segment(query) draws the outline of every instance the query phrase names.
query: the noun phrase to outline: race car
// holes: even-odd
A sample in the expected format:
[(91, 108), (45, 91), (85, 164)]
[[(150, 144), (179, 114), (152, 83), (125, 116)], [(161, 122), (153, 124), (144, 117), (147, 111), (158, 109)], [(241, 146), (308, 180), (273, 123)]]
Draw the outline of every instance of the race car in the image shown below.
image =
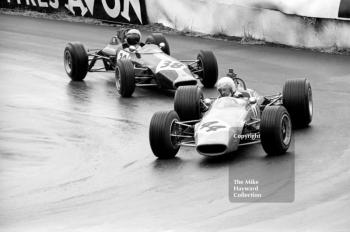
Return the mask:
[[(200, 80), (204, 87), (213, 87), (217, 81), (218, 75), (217, 61), (214, 55), (211, 51), (200, 51), (196, 59), (179, 61), (170, 56), (170, 47), (165, 37), (160, 33), (154, 33), (147, 37), (145, 43), (140, 43), (140, 47), (130, 46), (125, 46), (125, 35), (128, 30), (121, 30), (113, 37), (105, 48), (101, 49), (92, 49), (86, 50), (83, 44), (79, 42), (74, 42), (68, 43), (64, 51), (64, 64), (65, 70), (69, 77), (74, 81), (82, 81), (88, 72), (100, 72), (111, 71), (115, 73), (117, 91), (123, 97), (129, 97), (133, 94), (135, 87), (156, 86), (166, 89), (175, 89), (180, 86), (185, 85), (197, 85), (197, 80)], [(97, 61), (102, 61), (102, 67), (95, 67)]]
[(260, 143), (267, 154), (272, 155), (279, 155), (287, 152), (292, 140), (293, 128), (307, 127), (312, 122), (313, 110), (312, 89), (309, 81), (305, 79), (288, 80), (284, 85), (282, 93), (266, 96), (259, 95), (256, 91), (247, 88), (244, 80), (238, 77), (231, 68), (228, 75), (232, 78), (240, 93), (240, 97), (221, 97), (209, 99), (204, 97), (200, 88), (196, 86), (184, 86), (177, 89), (174, 100), (174, 110), (158, 112), (154, 114), (151, 120), (149, 130), (149, 138), (151, 149), (156, 157), (166, 159), (175, 157), (181, 146), (190, 146), (195, 147), (198, 153), (205, 156), (216, 156), (234, 152), (241, 146)]

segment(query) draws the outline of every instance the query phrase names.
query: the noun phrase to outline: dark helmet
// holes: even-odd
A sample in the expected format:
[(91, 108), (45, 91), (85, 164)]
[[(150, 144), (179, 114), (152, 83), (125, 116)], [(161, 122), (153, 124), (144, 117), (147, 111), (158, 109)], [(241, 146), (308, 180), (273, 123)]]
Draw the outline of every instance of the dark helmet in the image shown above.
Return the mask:
[(139, 30), (136, 29), (132, 29), (130, 30), (125, 34), (127, 43), (130, 45), (136, 45), (140, 43), (141, 38), (141, 34)]

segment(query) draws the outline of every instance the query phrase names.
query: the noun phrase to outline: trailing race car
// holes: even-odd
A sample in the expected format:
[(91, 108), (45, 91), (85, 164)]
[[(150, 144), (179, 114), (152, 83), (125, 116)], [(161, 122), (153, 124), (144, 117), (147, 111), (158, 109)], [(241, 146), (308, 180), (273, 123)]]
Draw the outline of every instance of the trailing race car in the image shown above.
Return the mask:
[(171, 158), (175, 156), (181, 146), (193, 146), (201, 154), (207, 156), (216, 156), (232, 152), (245, 145), (261, 143), (266, 153), (272, 155), (284, 154), (289, 148), (292, 138), (292, 127), (307, 127), (312, 120), (313, 110), (312, 92), (310, 83), (305, 79), (288, 80), (285, 84), (282, 93), (269, 96), (261, 96), (256, 91), (246, 88), (245, 82), (234, 74), (232, 68), (227, 76), (232, 78), (240, 94), (240, 97), (220, 97), (212, 99), (204, 99), (200, 88), (196, 86), (184, 86), (177, 89), (174, 101), (174, 110), (154, 113), (150, 123), (149, 134), (150, 145), (154, 155), (160, 158)]
[[(213, 87), (217, 81), (218, 73), (217, 62), (214, 54), (210, 51), (200, 51), (196, 59), (179, 61), (170, 56), (170, 50), (168, 42), (161, 33), (154, 33), (147, 37), (145, 43), (140, 43), (136, 46), (127, 44), (125, 36), (128, 30), (121, 30), (114, 36), (106, 47), (102, 49), (92, 49), (86, 50), (81, 43), (77, 42), (68, 43), (64, 51), (64, 65), (67, 75), (74, 81), (82, 81), (88, 72), (98, 72), (111, 71), (115, 72), (116, 86), (119, 94), (123, 97), (130, 97), (133, 93), (136, 86), (158, 86), (165, 89), (175, 89), (182, 85), (196, 85), (199, 79), (205, 87)], [(95, 63), (101, 59), (103, 66), (95, 68)]]

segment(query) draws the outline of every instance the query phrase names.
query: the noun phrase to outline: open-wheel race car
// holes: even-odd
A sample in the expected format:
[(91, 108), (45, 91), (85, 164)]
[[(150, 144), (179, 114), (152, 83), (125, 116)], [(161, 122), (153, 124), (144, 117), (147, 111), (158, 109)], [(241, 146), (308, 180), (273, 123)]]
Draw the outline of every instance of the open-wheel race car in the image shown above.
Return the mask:
[[(156, 86), (166, 89), (175, 89), (180, 86), (185, 85), (197, 85), (197, 79), (206, 87), (213, 87), (217, 81), (218, 73), (217, 62), (214, 54), (210, 51), (200, 51), (196, 59), (192, 60), (184, 60), (180, 61), (170, 56), (170, 47), (165, 37), (160, 33), (154, 33), (147, 37), (144, 43), (140, 42), (138, 46), (134, 46), (128, 45), (125, 41), (125, 35), (128, 30), (121, 30), (113, 37), (105, 48), (101, 49), (92, 49), (86, 50), (83, 44), (79, 42), (72, 42), (68, 43), (64, 51), (64, 64), (65, 70), (69, 77), (74, 81), (82, 81), (88, 72), (101, 72), (110, 71), (115, 73), (117, 91), (123, 97), (129, 97), (133, 94), (135, 87)], [(102, 61), (101, 67), (96, 67), (97, 61)]]
[(267, 154), (276, 155), (285, 153), (288, 149), (292, 140), (292, 132), (293, 128), (307, 127), (311, 123), (313, 114), (313, 106), (311, 85), (307, 79), (288, 80), (284, 85), (283, 92), (269, 96), (261, 96), (255, 91), (247, 88), (245, 82), (234, 74), (232, 68), (227, 75), (232, 78), (240, 93), (240, 97), (221, 97), (209, 99), (205, 99), (200, 88), (196, 86), (184, 86), (177, 89), (174, 101), (174, 110), (154, 113), (150, 123), (149, 134), (150, 145), (154, 155), (160, 158), (171, 158), (175, 156), (181, 146), (190, 146), (195, 147), (198, 153), (207, 156), (216, 156), (233, 152), (241, 146), (260, 143)]

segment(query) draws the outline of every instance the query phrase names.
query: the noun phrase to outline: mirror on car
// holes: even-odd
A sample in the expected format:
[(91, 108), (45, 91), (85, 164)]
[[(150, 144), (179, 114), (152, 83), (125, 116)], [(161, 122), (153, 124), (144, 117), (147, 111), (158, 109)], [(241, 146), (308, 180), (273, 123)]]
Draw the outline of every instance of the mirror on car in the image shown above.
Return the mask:
[(211, 100), (210, 98), (206, 98), (205, 97), (204, 102), (206, 105), (210, 105), (212, 101)]
[(139, 60), (141, 58), (141, 54), (138, 52), (136, 47), (132, 45), (130, 46), (129, 47), (129, 52), (134, 53)]
[(129, 46), (129, 51), (131, 52), (135, 52), (136, 51), (136, 47), (134, 46)]
[(250, 97), (249, 99), (249, 103), (252, 104), (253, 104), (257, 103), (257, 99), (254, 97)]

